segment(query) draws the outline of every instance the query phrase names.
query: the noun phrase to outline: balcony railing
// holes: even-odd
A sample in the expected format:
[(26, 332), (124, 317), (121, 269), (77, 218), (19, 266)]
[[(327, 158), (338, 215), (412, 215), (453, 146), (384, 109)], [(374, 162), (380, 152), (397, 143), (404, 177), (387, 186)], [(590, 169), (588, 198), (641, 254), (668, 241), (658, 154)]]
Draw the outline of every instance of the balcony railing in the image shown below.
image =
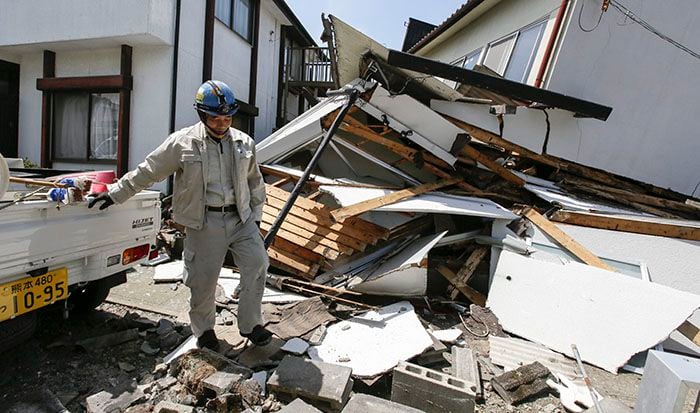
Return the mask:
[(295, 48), (286, 48), (285, 65), (285, 82), (291, 87), (303, 87), (320, 88), (331, 87), (333, 84), (330, 53), (327, 47), (311, 47)]

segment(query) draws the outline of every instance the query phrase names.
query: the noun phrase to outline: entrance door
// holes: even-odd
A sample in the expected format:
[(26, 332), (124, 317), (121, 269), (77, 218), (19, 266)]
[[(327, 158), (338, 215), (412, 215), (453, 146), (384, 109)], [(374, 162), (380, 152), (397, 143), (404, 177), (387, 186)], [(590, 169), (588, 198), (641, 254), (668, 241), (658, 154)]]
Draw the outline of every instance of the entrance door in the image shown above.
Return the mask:
[(1, 60), (0, 61), (0, 152), (6, 157), (18, 157), (18, 122), (19, 100), (19, 65)]

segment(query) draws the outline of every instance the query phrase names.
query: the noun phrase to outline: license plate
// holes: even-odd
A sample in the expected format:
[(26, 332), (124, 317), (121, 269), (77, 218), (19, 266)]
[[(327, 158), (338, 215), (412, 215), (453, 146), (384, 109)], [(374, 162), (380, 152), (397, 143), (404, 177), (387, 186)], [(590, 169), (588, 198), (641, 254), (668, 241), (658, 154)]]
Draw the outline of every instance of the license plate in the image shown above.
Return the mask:
[(68, 297), (68, 280), (66, 268), (60, 268), (35, 277), (29, 277), (12, 282), (0, 285), (0, 322), (28, 312), (32, 311)]

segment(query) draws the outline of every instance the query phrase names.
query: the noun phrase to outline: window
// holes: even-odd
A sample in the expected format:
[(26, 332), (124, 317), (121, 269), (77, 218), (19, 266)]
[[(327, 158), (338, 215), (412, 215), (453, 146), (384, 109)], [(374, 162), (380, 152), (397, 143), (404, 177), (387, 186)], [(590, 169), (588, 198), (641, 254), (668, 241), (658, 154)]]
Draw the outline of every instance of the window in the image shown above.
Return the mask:
[(117, 159), (119, 115), (119, 93), (55, 93), (53, 100), (54, 105), (53, 116), (53, 151), (55, 160), (78, 161), (113, 161)]
[(520, 31), (513, 52), (512, 50), (510, 61), (504, 75), (505, 78), (516, 81), (525, 83), (528, 77), (534, 61), (546, 25), (544, 21)]
[(250, 42), (252, 38), (251, 28), (252, 26), (252, 7), (251, 0), (216, 0), (215, 16), (223, 23), (237, 33)]
[(520, 82), (526, 82), (533, 65), (546, 25), (546, 20), (538, 22), (494, 42), (489, 44), (483, 64), (494, 71), (508, 79)]
[(462, 64), (463, 68), (470, 70), (472, 70), (477, 63), (481, 54), (482, 48), (480, 48), (466, 55), (463, 65)]
[(489, 44), (483, 63), (483, 65), (496, 72), (501, 75), (504, 73), (510, 56), (511, 51), (517, 35), (517, 33), (505, 38)]

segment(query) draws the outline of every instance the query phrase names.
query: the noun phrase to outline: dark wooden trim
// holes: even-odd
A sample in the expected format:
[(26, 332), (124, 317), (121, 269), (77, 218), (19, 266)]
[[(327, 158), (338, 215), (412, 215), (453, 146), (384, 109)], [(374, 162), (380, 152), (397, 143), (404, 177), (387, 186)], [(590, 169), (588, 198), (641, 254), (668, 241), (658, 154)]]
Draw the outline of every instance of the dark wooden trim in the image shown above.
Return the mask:
[(215, 19), (215, 0), (206, 0), (204, 31), (203, 60), (202, 83), (212, 79), (213, 59), (214, 35)]
[(284, 121), (282, 118), (282, 113), (283, 105), (282, 107), (284, 88), (284, 73), (286, 61), (285, 60), (285, 49), (287, 37), (288, 26), (283, 25), (282, 24), (280, 34), (279, 65), (278, 76), (277, 101), (276, 128), (283, 127)]
[[(261, 5), (260, 0), (253, 0), (250, 4), (254, 7), (253, 14), (253, 20), (251, 26), (252, 48), (251, 52), (250, 67), (249, 97), (248, 102), (251, 106), (255, 107), (256, 103), (257, 82), (258, 70), (259, 29), (260, 19), (260, 9)], [(250, 119), (249, 125), (250, 135), (254, 137), (255, 131), (255, 114)]]
[(48, 78), (55, 77), (55, 52), (48, 50), (44, 50), (43, 55), (43, 77)]
[[(47, 91), (43, 91), (42, 95), (41, 124), (41, 168), (49, 168), (52, 166), (51, 157), (51, 141), (50, 137), (51, 131), (51, 94)], [(43, 71), (42, 75), (45, 79), (55, 77), (55, 53), (48, 50), (44, 50), (43, 55)]]
[(567, 110), (583, 117), (590, 117), (606, 121), (613, 108), (599, 104), (513, 81), (488, 75), (434, 60), (390, 49), (387, 62), (391, 65), (401, 68), (423, 73), (490, 91), (510, 98), (543, 104), (548, 106)]
[[(131, 87), (127, 88), (122, 88), (119, 93), (119, 112), (118, 135), (117, 158), (117, 175), (121, 178), (129, 169), (130, 112)], [(128, 78), (130, 82), (129, 86), (131, 86), (132, 63), (132, 48), (127, 45), (121, 45), (120, 77)]]
[(46, 92), (83, 91), (90, 91), (115, 92), (121, 90), (131, 90), (133, 81), (131, 75), (108, 75), (106, 76), (76, 77), (68, 77), (56, 78), (46, 77), (41, 79), (37, 79), (36, 84), (37, 89)]
[(259, 108), (256, 107), (250, 104), (237, 99), (236, 102), (239, 106), (239, 111), (248, 115), (252, 117), (258, 116), (259, 114)]
[(3, 144), (0, 146), (0, 150), (5, 157), (19, 157), (19, 115), (20, 77), (20, 65), (9, 61), (0, 60), (0, 72), (5, 73), (8, 81), (8, 99), (6, 108), (12, 125), (5, 131), (0, 130), (0, 136), (3, 140)]

